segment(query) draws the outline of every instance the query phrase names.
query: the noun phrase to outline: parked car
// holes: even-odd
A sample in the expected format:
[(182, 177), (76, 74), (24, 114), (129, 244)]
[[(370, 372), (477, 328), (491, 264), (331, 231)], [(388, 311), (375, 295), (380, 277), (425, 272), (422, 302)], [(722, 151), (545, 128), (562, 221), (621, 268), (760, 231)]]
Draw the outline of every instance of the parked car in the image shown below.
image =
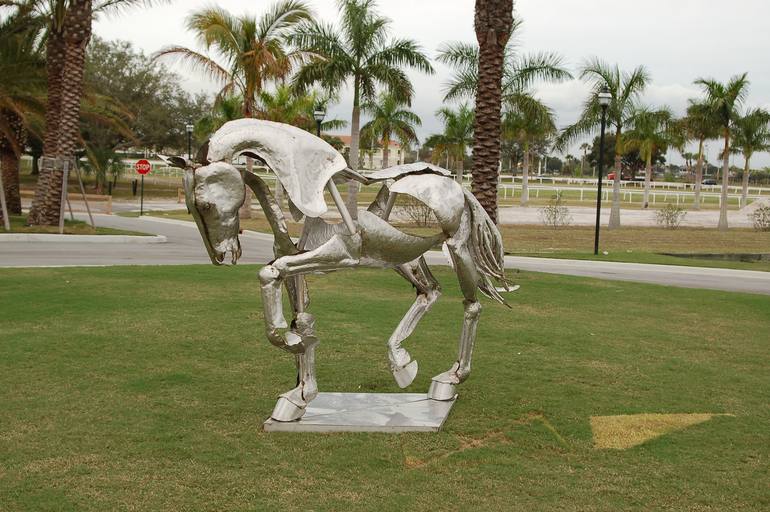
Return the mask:
[(707, 185), (716, 185), (718, 184), (716, 180), (713, 178), (704, 178), (702, 182), (702, 184)]

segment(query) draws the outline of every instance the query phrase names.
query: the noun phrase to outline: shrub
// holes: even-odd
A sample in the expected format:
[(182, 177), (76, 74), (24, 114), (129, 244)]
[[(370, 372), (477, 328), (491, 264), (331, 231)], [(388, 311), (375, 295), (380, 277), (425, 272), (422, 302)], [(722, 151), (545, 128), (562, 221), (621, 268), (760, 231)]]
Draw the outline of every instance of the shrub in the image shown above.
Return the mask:
[(677, 229), (686, 215), (686, 211), (680, 207), (669, 203), (664, 207), (656, 212), (656, 220), (657, 224), (669, 229)]
[(548, 205), (540, 209), (539, 210), (539, 214), (544, 224), (551, 227), (556, 228), (569, 225), (571, 223), (572, 219), (568, 208), (563, 204), (561, 191), (554, 196), (552, 196)]
[(424, 203), (411, 196), (404, 194), (399, 194), (399, 206), (408, 219), (414, 224), (419, 227), (426, 227), (432, 225), (434, 222), (435, 217), (431, 208)]
[(752, 222), (755, 230), (760, 231), (770, 231), (770, 204), (765, 206), (761, 206), (755, 209), (754, 212), (749, 214), (748, 217)]

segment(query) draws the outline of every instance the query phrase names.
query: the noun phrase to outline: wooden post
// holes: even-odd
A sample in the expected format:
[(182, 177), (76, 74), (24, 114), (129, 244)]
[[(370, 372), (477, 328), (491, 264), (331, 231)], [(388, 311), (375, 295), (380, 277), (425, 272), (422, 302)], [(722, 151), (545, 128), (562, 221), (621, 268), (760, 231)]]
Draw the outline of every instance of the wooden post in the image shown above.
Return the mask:
[(79, 169), (76, 161), (74, 164), (82, 197), (85, 204), (86, 208), (89, 218), (91, 226), (95, 229), (95, 226), (93, 218), (87, 198)]
[(59, 222), (59, 234), (63, 234), (64, 230), (64, 226), (65, 208), (68, 200), (67, 195), (69, 164), (69, 160), (64, 160), (63, 165), (63, 180), (62, 184), (60, 213)]
[(2, 212), (4, 226), (6, 231), (10, 232), (10, 221), (8, 213), (5, 194), (4, 187), (2, 179), (2, 173), (0, 173), (0, 212)]

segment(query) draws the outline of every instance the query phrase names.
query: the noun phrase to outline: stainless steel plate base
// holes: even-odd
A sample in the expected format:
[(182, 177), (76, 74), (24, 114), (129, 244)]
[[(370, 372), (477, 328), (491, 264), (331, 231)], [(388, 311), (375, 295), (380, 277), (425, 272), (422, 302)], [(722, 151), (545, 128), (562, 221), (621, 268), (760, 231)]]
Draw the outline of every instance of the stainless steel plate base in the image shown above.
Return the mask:
[(410, 432), (438, 432), (449, 414), (456, 399), (441, 401), (428, 399), (427, 394), (411, 393), (319, 393), (317, 397), (309, 404), (303, 417), (296, 421), (280, 422), (270, 418), (264, 424), (264, 430), (270, 432), (382, 432), (387, 433)]

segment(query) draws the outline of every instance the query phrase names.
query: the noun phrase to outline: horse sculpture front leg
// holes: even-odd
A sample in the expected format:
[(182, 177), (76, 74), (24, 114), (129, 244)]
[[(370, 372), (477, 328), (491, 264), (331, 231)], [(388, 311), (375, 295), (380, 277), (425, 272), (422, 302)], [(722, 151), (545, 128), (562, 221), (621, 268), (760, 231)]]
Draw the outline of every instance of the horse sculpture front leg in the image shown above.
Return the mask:
[(317, 396), (314, 362), (314, 349), (318, 342), (314, 329), (314, 317), (306, 312), (298, 313), (290, 330), (282, 332), (289, 327), (283, 315), (282, 296), (282, 284), (287, 278), (312, 272), (330, 271), (354, 267), (359, 264), (361, 249), (361, 238), (360, 234), (348, 235), (337, 234), (325, 243), (314, 250), (299, 254), (283, 256), (261, 269), (259, 274), (265, 318), (266, 335), (270, 343), (296, 355), (299, 363), (300, 381), (298, 386), (280, 396), (272, 415), (273, 419), (280, 421), (292, 421), (300, 418), (304, 414), (306, 406)]

